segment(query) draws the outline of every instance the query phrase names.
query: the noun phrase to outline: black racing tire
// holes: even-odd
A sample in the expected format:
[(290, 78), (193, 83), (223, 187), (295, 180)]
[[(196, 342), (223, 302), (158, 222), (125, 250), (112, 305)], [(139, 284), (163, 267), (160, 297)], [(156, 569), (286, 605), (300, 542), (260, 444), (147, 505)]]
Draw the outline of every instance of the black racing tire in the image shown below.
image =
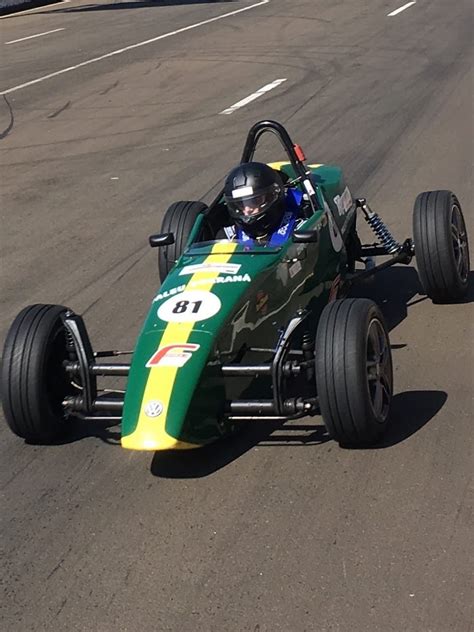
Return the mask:
[(160, 277), (162, 282), (180, 257), (184, 250), (194, 224), (198, 215), (208, 209), (207, 205), (201, 202), (195, 201), (181, 201), (172, 204), (167, 210), (164, 216), (161, 229), (161, 233), (168, 233), (170, 232), (174, 234), (174, 244), (159, 248), (158, 261)]
[(3, 408), (6, 421), (13, 433), (31, 443), (45, 443), (52, 442), (60, 436), (67, 426), (62, 404), (64, 397), (75, 391), (63, 367), (63, 361), (67, 359), (66, 332), (61, 316), (68, 310), (65, 306), (36, 304), (26, 307), (17, 315), (8, 332), (4, 346), (0, 376)]
[(447, 303), (461, 300), (467, 294), (470, 267), (468, 239), (464, 219), (459, 201), (451, 191), (445, 190), (423, 192), (417, 196), (414, 207), (413, 222), (413, 232), (415, 251), (419, 278), (424, 291), (435, 303)]
[(374, 444), (381, 436), (388, 426), (393, 390), (393, 372), (391, 351), (387, 329), (381, 311), (373, 301), (361, 298), (340, 299), (328, 304), (323, 310), (318, 326), (316, 338), (316, 383), (321, 414), (329, 435), (343, 447), (362, 447)]

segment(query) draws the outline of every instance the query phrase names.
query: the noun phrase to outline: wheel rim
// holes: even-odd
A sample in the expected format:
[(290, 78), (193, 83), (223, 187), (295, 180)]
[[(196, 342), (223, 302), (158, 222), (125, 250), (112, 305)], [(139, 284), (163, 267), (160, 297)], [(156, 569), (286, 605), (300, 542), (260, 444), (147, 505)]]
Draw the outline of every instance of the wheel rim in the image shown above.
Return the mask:
[(388, 416), (392, 394), (392, 366), (389, 341), (383, 326), (378, 319), (373, 319), (369, 325), (367, 337), (367, 378), (370, 401), (375, 418), (381, 423), (385, 422)]
[(469, 259), (467, 235), (464, 220), (461, 211), (457, 205), (453, 205), (451, 216), (451, 229), (453, 248), (456, 265), (459, 276), (463, 283), (467, 282), (469, 271)]

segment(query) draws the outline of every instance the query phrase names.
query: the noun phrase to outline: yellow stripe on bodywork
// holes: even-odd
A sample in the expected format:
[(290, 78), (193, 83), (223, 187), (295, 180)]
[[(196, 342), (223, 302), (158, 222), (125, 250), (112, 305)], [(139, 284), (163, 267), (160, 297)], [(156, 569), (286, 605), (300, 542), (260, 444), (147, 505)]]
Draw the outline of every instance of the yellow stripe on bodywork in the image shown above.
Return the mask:
[[(188, 443), (180, 441), (166, 432), (166, 424), (170, 401), (176, 376), (180, 367), (166, 366), (151, 367), (148, 377), (141, 404), (138, 422), (134, 432), (123, 437), (121, 443), (124, 448), (142, 450), (191, 449), (200, 447), (199, 444)], [(194, 326), (194, 322), (169, 322), (160, 341), (160, 347), (172, 344), (183, 344), (187, 343)], [(203, 263), (227, 263), (231, 258), (238, 244), (230, 242), (221, 242), (214, 245), (211, 253)], [(199, 280), (199, 290), (204, 291), (211, 291), (216, 277), (215, 271), (203, 271), (194, 273), (183, 291), (188, 290), (195, 281)], [(144, 413), (144, 407), (150, 400), (159, 400), (163, 405), (163, 412), (159, 417), (151, 418)], [(204, 283), (207, 278), (209, 283)]]

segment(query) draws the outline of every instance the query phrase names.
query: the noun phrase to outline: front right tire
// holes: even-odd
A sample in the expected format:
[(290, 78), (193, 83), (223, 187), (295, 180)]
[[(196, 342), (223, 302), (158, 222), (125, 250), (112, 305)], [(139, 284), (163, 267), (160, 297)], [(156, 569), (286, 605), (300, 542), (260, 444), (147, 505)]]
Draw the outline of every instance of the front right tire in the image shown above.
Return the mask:
[(316, 341), (316, 384), (321, 414), (329, 435), (344, 447), (362, 447), (372, 445), (382, 436), (388, 426), (393, 392), (393, 373), (390, 343), (383, 316), (375, 303), (367, 299), (353, 298), (333, 301), (324, 308), (318, 326)]

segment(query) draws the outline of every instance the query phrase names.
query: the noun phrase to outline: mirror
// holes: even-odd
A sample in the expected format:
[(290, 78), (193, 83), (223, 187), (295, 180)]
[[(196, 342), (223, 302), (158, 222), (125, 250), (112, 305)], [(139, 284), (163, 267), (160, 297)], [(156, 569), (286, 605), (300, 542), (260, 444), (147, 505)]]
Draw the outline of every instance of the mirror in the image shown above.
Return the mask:
[(319, 238), (319, 230), (315, 229), (316, 230), (303, 230), (294, 232), (292, 238), (293, 242), (298, 243), (316, 243)]
[(173, 244), (175, 240), (173, 233), (163, 233), (161, 234), (154, 234), (149, 237), (149, 243), (151, 247), (159, 247)]

